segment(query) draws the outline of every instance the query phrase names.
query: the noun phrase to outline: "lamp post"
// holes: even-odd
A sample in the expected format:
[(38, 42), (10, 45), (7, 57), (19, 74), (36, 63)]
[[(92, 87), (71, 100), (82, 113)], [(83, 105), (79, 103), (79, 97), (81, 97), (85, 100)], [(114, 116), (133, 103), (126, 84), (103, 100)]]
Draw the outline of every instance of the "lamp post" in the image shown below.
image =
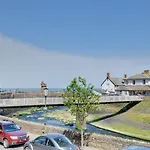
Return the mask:
[(44, 110), (47, 110), (46, 104), (46, 100), (48, 95), (48, 88), (44, 88), (44, 92), (45, 100), (45, 105)]

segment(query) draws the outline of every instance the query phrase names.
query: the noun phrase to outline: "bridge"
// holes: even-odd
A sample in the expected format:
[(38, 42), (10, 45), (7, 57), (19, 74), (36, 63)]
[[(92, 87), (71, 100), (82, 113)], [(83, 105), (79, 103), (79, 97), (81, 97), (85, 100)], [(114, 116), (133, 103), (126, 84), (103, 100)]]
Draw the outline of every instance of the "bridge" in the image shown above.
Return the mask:
[[(45, 104), (45, 99), (43, 98), (19, 98), (15, 99), (0, 99), (0, 108), (17, 107), (23, 107), (40, 106), (44, 106)], [(100, 98), (100, 104), (104, 104), (117, 103), (124, 103), (135, 102), (139, 102), (143, 100), (144, 99), (140, 96), (103, 96), (101, 97)], [(60, 106), (64, 105), (63, 102), (63, 98), (59, 97), (48, 97), (46, 101), (46, 105), (49, 106)]]

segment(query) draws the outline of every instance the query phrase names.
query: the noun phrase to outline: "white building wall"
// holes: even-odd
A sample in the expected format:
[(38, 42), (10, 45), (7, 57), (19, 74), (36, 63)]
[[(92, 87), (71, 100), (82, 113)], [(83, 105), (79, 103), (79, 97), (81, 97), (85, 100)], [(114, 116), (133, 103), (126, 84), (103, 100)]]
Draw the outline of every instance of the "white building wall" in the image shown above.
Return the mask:
[(135, 80), (135, 85), (143, 85), (143, 80)]
[(128, 80), (128, 84), (127, 82), (128, 85), (133, 85), (133, 81), (132, 80)]
[(146, 85), (150, 85), (150, 79), (148, 80), (146, 80)]
[(129, 92), (127, 91), (117, 91), (116, 93), (123, 96), (128, 95), (129, 95)]
[(101, 85), (103, 86), (101, 86), (103, 90), (115, 92), (115, 87), (113, 83), (108, 79)]
[[(128, 80), (128, 84), (126, 85), (143, 85), (143, 80), (135, 80), (135, 84), (133, 84), (133, 80)], [(145, 83), (146, 85), (150, 85), (150, 80), (146, 80)]]

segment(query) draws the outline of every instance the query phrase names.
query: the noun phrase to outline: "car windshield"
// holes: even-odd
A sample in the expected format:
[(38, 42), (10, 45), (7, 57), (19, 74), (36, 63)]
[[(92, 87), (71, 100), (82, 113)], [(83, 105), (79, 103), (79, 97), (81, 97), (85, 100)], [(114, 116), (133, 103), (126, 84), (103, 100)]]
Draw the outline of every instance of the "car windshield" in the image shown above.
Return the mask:
[(19, 126), (15, 124), (7, 124), (9, 125), (4, 125), (3, 127), (5, 132), (11, 132), (15, 131), (20, 130)]
[(64, 136), (59, 136), (61, 137), (54, 138), (54, 139), (59, 146), (61, 147), (65, 147), (71, 144), (72, 144), (71, 141)]

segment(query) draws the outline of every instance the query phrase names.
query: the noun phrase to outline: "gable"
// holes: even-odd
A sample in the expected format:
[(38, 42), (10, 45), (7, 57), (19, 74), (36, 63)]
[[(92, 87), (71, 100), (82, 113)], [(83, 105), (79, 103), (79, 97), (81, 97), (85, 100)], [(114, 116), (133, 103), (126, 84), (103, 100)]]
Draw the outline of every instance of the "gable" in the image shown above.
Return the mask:
[(101, 85), (102, 87), (104, 83), (109, 80), (115, 87), (115, 84), (108, 78), (106, 78)]

